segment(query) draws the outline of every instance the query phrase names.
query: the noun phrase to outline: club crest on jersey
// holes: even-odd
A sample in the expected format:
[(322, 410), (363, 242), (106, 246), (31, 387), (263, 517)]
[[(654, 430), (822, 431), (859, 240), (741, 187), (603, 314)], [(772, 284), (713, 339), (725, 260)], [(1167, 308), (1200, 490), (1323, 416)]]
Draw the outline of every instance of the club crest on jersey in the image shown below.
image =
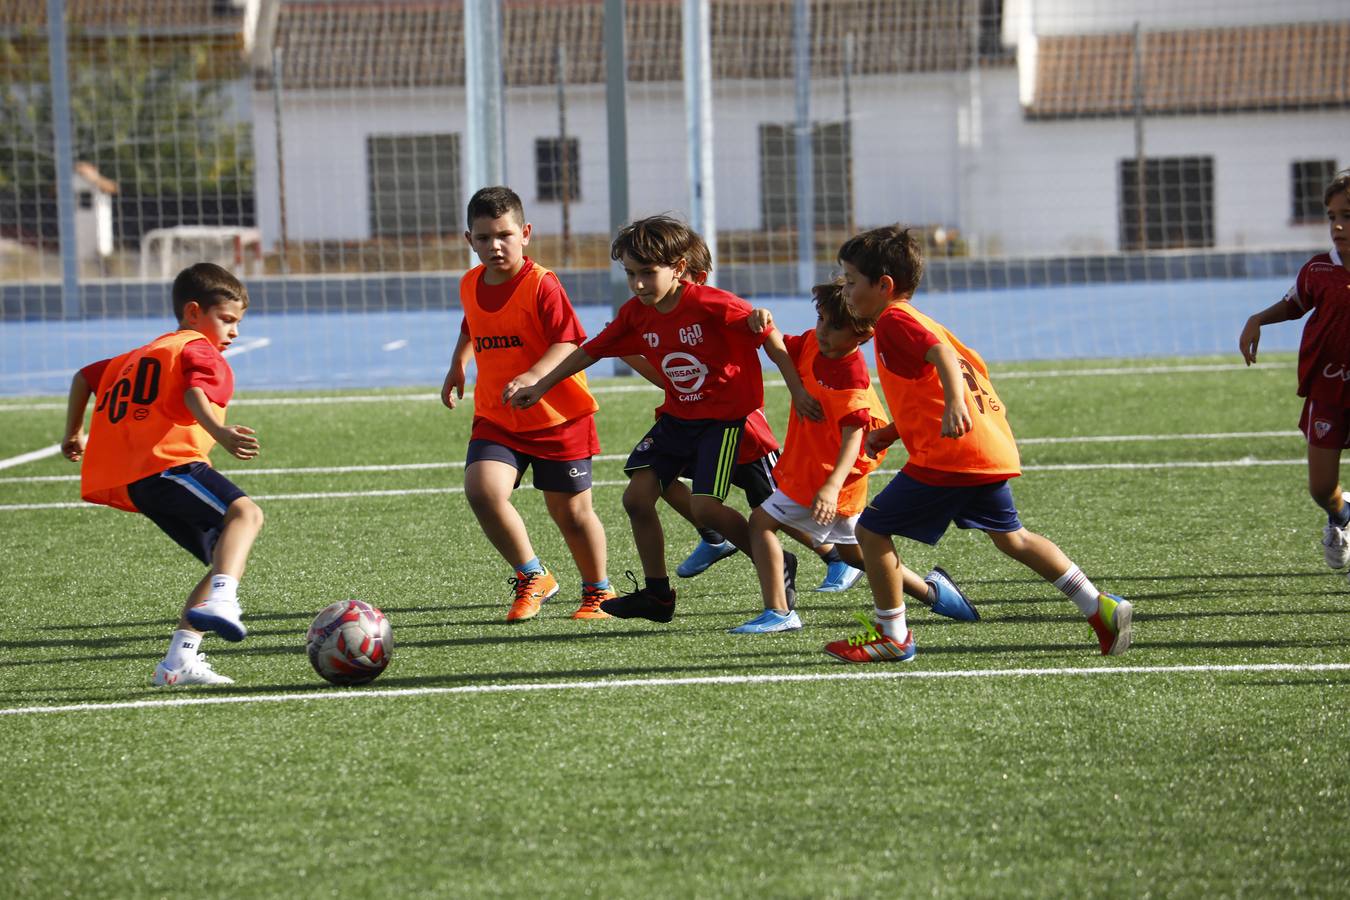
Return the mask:
[(635, 448), (635, 452), (644, 452), (650, 450), (654, 443), (654, 439), (649, 436), (645, 436)]
[(1320, 439), (1325, 437), (1330, 431), (1332, 427), (1332, 423), (1326, 420), (1319, 419), (1314, 421), (1313, 427), (1316, 437)]
[(677, 351), (667, 354), (662, 361), (662, 370), (676, 390), (685, 395), (697, 393), (703, 385), (708, 374), (708, 367), (695, 357), (687, 353)]
[(500, 335), (498, 336), (483, 336), (474, 338), (474, 346), (475, 352), (481, 352), (485, 350), (515, 348), (524, 346), (521, 338), (517, 335)]

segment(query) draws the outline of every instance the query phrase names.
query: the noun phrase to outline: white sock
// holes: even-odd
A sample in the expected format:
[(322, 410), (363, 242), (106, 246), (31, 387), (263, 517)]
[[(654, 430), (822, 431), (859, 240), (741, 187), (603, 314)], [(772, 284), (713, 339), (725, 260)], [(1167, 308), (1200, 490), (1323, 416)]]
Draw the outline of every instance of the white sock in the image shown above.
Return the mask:
[(903, 643), (908, 632), (906, 618), (906, 607), (903, 601), (898, 608), (889, 610), (874, 607), (874, 614), (873, 619), (879, 631), (899, 643)]
[(179, 668), (196, 656), (199, 650), (203, 635), (194, 631), (182, 630), (177, 630), (173, 633), (165, 659), (166, 666), (171, 669)]
[(213, 601), (219, 601), (224, 600), (237, 602), (238, 581), (235, 577), (224, 574), (216, 574), (211, 576), (211, 582), (208, 600)]
[(1076, 604), (1085, 617), (1089, 617), (1099, 609), (1099, 591), (1076, 564), (1071, 564), (1070, 568), (1061, 576), (1053, 582), (1054, 586)]

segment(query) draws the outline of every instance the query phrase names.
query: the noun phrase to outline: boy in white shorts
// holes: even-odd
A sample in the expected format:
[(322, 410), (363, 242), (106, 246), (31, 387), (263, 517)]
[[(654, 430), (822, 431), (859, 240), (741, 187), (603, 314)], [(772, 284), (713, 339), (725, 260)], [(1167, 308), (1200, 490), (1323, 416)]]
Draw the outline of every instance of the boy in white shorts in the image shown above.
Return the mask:
[[(783, 550), (776, 533), (785, 527), (800, 531), (817, 545), (834, 544), (845, 561), (859, 569), (864, 565), (853, 529), (867, 501), (867, 478), (885, 456), (868, 457), (863, 450), (866, 433), (890, 423), (883, 405), (873, 387), (865, 358), (857, 349), (872, 336), (872, 324), (854, 315), (846, 304), (841, 281), (813, 287), (817, 318), (815, 330), (783, 338), (787, 360), (772, 360), (782, 368), (785, 363), (796, 368), (809, 399), (794, 400), (784, 449), (772, 473), (778, 489), (750, 515), (750, 538), (765, 610), (730, 633), (759, 634), (801, 629), (800, 616), (789, 605), (783, 573)], [(979, 618), (974, 608), (941, 568), (922, 579), (907, 569), (902, 572), (905, 591), (943, 615), (968, 621)], [(771, 320), (767, 310), (757, 310), (759, 321)]]

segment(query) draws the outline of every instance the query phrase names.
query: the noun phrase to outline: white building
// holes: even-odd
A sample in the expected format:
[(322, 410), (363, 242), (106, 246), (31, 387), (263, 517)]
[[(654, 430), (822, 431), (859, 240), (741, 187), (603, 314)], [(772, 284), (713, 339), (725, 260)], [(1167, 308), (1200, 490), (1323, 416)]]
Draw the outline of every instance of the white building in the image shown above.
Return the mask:
[[(902, 220), (959, 234), (976, 254), (1030, 256), (1182, 247), (1240, 249), (1305, 248), (1322, 242), (1321, 186), (1350, 156), (1350, 9), (1335, 0), (1209, 4), (1051, 0), (949, 3), (888, 0), (814, 0), (810, 108), (817, 173), (816, 225), (838, 231)], [(358, 242), (461, 233), (464, 201), (477, 186), (463, 183), (466, 145), (461, 4), (395, 1), (386, 3), (285, 3), (255, 49), (254, 134), (258, 225), (273, 248), (281, 237), (282, 182), (290, 241)], [(555, 2), (504, 4), (507, 181), (523, 196), (529, 218), (546, 233), (562, 227), (558, 157), (571, 154), (575, 169), (567, 211), (572, 233), (606, 234), (610, 226), (601, 3)], [(792, 77), (791, 0), (712, 2), (715, 219), (720, 234), (788, 234), (793, 227), (795, 94)], [(628, 3), (628, 118), (631, 214), (689, 210), (678, 0)], [(560, 153), (557, 48), (565, 47), (567, 153)], [(1146, 189), (1141, 216), (1136, 188), (1141, 136)]]

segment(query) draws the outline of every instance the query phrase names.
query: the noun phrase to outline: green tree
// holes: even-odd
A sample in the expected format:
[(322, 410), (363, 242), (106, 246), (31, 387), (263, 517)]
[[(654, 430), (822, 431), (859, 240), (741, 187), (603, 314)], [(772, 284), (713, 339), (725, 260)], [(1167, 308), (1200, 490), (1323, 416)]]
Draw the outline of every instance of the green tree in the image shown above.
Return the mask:
[[(102, 42), (78, 60), (72, 53), (70, 70), (71, 120), (75, 160), (89, 161), (129, 195), (244, 195), (252, 192), (253, 162), (247, 124), (233, 121), (226, 81), (200, 75), (210, 70), (210, 48), (204, 45), (163, 47), (126, 36)], [(0, 72), (7, 74), (0, 86), (0, 191), (10, 194), (51, 193), (56, 177), (53, 154), (52, 97), (45, 45), (38, 41), (0, 41)]]

